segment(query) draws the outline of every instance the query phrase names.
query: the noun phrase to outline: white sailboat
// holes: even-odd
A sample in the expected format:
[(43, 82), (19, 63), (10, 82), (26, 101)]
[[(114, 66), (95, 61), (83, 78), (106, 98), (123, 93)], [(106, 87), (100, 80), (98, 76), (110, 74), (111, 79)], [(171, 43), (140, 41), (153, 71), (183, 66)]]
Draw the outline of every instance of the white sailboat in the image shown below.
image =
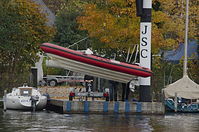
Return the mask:
[(11, 93), (6, 94), (4, 97), (4, 104), (6, 108), (7, 109), (24, 110), (41, 110), (45, 108), (47, 103), (47, 97), (41, 94), (36, 88), (30, 87), (26, 85), (24, 85), (24, 86), (16, 88), (13, 88)]
[[(185, 32), (185, 40), (184, 47), (185, 45), (184, 52), (184, 60), (183, 73), (183, 77), (177, 81), (169, 85), (165, 88), (163, 90), (164, 93), (166, 98), (166, 106), (173, 110), (183, 112), (199, 112), (199, 104), (195, 103), (196, 104), (188, 104), (178, 105), (177, 102), (177, 97), (186, 99), (190, 100), (195, 99), (195, 100), (199, 99), (199, 85), (191, 80), (188, 76), (187, 71), (187, 54), (188, 36), (188, 18), (189, 4), (189, 0), (187, 0), (186, 5), (186, 15)], [(175, 102), (171, 99), (171, 98), (175, 98)]]

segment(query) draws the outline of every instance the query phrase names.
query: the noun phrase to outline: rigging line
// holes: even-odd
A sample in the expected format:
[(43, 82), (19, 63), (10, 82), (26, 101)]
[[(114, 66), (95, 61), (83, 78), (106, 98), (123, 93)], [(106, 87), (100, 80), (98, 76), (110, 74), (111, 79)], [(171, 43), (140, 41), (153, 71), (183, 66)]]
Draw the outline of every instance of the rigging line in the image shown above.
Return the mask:
[(129, 64), (131, 60), (136, 47), (136, 46), (135, 44), (130, 57), (128, 62)]
[(66, 48), (69, 48), (81, 42), (82, 41), (86, 40), (88, 37), (86, 37), (76, 42), (71, 45), (70, 45)]
[(132, 64), (135, 64), (136, 62), (137, 57), (138, 55), (139, 49), (139, 45), (137, 44), (136, 43), (137, 47), (136, 52), (134, 60)]
[(130, 46), (128, 49), (127, 57), (126, 58), (126, 62), (128, 62), (129, 54), (130, 50)]

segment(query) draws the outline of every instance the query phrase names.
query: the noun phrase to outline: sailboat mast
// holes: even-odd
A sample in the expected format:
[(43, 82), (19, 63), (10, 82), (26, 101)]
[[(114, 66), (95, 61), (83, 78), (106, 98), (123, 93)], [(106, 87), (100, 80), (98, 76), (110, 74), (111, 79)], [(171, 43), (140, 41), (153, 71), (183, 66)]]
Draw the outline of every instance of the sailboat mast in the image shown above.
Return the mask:
[(186, 76), (187, 74), (187, 52), (188, 38), (188, 31), (189, 17), (189, 0), (186, 0), (186, 12), (185, 27), (185, 36), (184, 51), (184, 63), (183, 72), (183, 76)]

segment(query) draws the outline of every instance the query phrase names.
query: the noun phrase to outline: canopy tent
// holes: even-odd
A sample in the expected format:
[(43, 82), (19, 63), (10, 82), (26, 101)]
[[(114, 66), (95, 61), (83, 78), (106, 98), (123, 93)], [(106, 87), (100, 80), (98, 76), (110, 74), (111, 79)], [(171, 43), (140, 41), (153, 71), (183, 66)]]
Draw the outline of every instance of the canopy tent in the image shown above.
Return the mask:
[(183, 78), (182, 78), (175, 82), (169, 85), (165, 88), (163, 90), (166, 98), (173, 97), (175, 97), (175, 93), (177, 93), (177, 96), (180, 97), (188, 99), (199, 99), (199, 85), (194, 82), (186, 75), (184, 75)]

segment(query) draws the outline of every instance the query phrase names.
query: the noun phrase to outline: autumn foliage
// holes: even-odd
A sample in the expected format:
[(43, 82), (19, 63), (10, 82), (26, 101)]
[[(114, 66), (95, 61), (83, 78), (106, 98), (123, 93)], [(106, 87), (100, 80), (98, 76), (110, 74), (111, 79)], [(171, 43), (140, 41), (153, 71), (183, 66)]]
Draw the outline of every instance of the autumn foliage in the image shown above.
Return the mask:
[(53, 35), (53, 28), (46, 25), (47, 20), (44, 14), (40, 13), (39, 6), (30, 0), (1, 0), (0, 3), (0, 42), (0, 89), (2, 85), (6, 88), (10, 87), (21, 81), (28, 80), (29, 73), (30, 67), (34, 65), (37, 60), (37, 55), (36, 55), (39, 51), (39, 45), (44, 42), (49, 41)]
[[(139, 32), (140, 21), (138, 17), (136, 17), (136, 13), (135, 0), (98, 0), (92, 3), (85, 5), (84, 10), (84, 15), (77, 18), (77, 20), (80, 25), (80, 30), (87, 30), (90, 36), (91, 37), (95, 37), (103, 43), (105, 43), (105, 47), (117, 48), (121, 48), (128, 47), (134, 44), (139, 44)], [(159, 48), (173, 48), (177, 46), (179, 42), (184, 42), (184, 40), (185, 2), (182, 0), (175, 1), (171, 0), (153, 0), (152, 23), (152, 48), (153, 52), (155, 51), (159, 51)], [(194, 38), (198, 37), (197, 26), (199, 21), (198, 18), (191, 18), (190, 27), (189, 37)], [(192, 16), (196, 16), (199, 12), (197, 0), (192, 0), (190, 4), (190, 11)]]

